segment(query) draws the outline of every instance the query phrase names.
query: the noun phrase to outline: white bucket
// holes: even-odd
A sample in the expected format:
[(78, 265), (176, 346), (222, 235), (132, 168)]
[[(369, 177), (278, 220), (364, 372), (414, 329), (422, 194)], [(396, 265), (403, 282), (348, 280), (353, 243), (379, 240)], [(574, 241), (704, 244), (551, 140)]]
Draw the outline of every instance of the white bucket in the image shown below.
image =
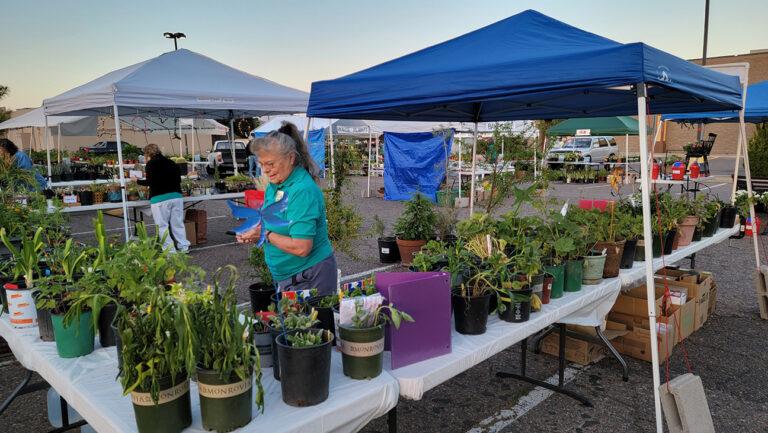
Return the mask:
[(5, 288), (7, 297), (10, 322), (14, 328), (27, 328), (37, 326), (37, 313), (31, 289), (21, 288), (17, 285), (12, 283), (6, 283)]

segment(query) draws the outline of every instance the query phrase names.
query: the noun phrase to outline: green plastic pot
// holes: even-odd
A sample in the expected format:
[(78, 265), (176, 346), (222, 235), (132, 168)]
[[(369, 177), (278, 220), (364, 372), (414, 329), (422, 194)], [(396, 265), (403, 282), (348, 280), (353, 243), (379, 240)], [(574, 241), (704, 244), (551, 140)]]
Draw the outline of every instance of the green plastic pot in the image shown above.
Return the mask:
[(242, 381), (235, 373), (223, 380), (218, 372), (197, 367), (197, 377), (201, 416), (203, 428), (221, 433), (232, 431), (249, 423), (252, 418), (253, 396), (253, 375)]
[[(653, 239), (652, 252), (653, 258), (657, 258), (661, 257), (664, 245), (664, 242), (660, 240), (658, 234), (653, 233)], [(668, 234), (664, 233), (662, 236), (662, 239), (666, 240)]]
[(582, 283), (589, 285), (598, 284), (602, 281), (605, 264), (607, 258), (607, 254), (593, 253), (584, 257), (583, 273), (582, 278)]
[(369, 379), (374, 378), (380, 375), (382, 371), (382, 360), (384, 348), (384, 324), (378, 326), (369, 328), (357, 328), (339, 325), (339, 343), (341, 347), (343, 370), (344, 374), (354, 379)]
[(634, 253), (634, 261), (644, 261), (645, 259), (645, 243), (643, 239), (638, 239)]
[(152, 401), (149, 390), (137, 389), (131, 395), (137, 427), (139, 433), (178, 433), (190, 425), (192, 420), (188, 377), (184, 375), (172, 382), (170, 375), (159, 379), (160, 385), (159, 398), (157, 402)]
[(94, 349), (94, 344), (95, 332), (92, 321), (92, 311), (87, 311), (80, 314), (78, 318), (67, 326), (64, 323), (64, 315), (52, 314), (51, 318), (53, 326), (57, 352), (61, 358), (74, 358), (90, 354)]
[(545, 271), (553, 276), (553, 280), (551, 286), (551, 290), (550, 299), (556, 299), (562, 297), (565, 286), (565, 264), (559, 264), (557, 265), (550, 265), (545, 267)]
[(582, 286), (583, 264), (584, 264), (583, 259), (573, 259), (567, 261), (565, 265), (565, 279), (564, 292), (576, 292), (580, 291)]

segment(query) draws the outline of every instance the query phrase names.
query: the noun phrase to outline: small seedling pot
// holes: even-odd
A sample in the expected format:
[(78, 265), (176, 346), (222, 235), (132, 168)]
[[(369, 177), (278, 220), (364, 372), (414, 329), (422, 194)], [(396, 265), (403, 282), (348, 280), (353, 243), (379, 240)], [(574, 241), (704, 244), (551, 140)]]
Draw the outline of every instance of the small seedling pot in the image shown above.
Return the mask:
[(582, 283), (588, 285), (599, 284), (602, 280), (605, 263), (607, 255), (594, 251), (584, 257), (584, 263), (582, 279)]
[(283, 401), (290, 406), (303, 407), (316, 405), (328, 399), (329, 391), (331, 356), (331, 342), (334, 337), (325, 331), (326, 341), (316, 346), (299, 348), (295, 348), (289, 345), (285, 333), (277, 337), (278, 355), (280, 362), (281, 389)]
[[(528, 321), (530, 317), (531, 307), (530, 297), (533, 293), (531, 289), (525, 289), (523, 290), (511, 291), (511, 303), (503, 300), (499, 301), (506, 307), (503, 312), (499, 312), (499, 318), (507, 322), (520, 323)], [(513, 299), (516, 297), (526, 298), (528, 300), (517, 299)]]
[(580, 258), (581, 259), (572, 259), (567, 261), (565, 265), (565, 281), (564, 292), (577, 292), (581, 290), (583, 276), (584, 260)]
[(594, 247), (594, 250), (599, 251), (606, 250), (606, 257), (602, 277), (605, 278), (613, 278), (618, 276), (620, 269), (620, 265), (625, 245), (625, 239), (620, 241), (612, 242), (597, 242)]
[(130, 394), (133, 405), (136, 422), (139, 433), (178, 433), (190, 425), (192, 420), (188, 377), (185, 375), (178, 377), (176, 381), (171, 381), (170, 375), (160, 379), (160, 389), (157, 403), (152, 400), (149, 390), (138, 389)]
[(4, 284), (7, 300), (8, 313), (10, 317), (9, 321), (13, 327), (19, 329), (38, 326), (37, 312), (34, 301), (32, 288), (27, 288), (25, 282), (9, 282)]
[(51, 317), (50, 310), (44, 309), (36, 309), (38, 321), (38, 328), (40, 337), (42, 341), (50, 342), (55, 341), (55, 336)]
[(551, 286), (551, 290), (550, 299), (557, 299), (563, 296), (565, 285), (565, 265), (566, 264), (562, 263), (557, 265), (551, 265), (545, 266), (545, 271), (553, 277)]
[(222, 433), (232, 431), (249, 423), (252, 418), (253, 394), (253, 376), (249, 375), (244, 381), (233, 373), (228, 378), (222, 379), (216, 371), (204, 369), (197, 367), (197, 377), (202, 425), (205, 430), (211, 430)]
[(378, 326), (367, 328), (357, 328), (339, 325), (339, 344), (342, 355), (343, 374), (354, 379), (370, 379), (379, 376), (382, 371), (384, 344), (384, 323)]
[(480, 335), (486, 332), (487, 323), (489, 312), (491, 297), (495, 298), (495, 294), (491, 293), (477, 297), (465, 297), (453, 292), (452, 297), (452, 304), (455, 326), (456, 331), (461, 334), (470, 335)]
[(58, 353), (61, 358), (74, 358), (90, 354), (94, 349), (94, 345), (95, 333), (92, 321), (92, 311), (87, 311), (80, 314), (78, 318), (68, 325), (64, 324), (64, 315), (52, 314), (51, 318), (55, 335), (56, 347)]

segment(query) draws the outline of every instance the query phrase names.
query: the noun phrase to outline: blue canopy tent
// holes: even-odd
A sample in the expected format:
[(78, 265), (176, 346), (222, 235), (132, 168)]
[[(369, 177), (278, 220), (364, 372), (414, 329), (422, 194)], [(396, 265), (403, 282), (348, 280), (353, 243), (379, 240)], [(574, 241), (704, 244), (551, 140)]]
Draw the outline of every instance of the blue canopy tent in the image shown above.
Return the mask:
[[(744, 121), (750, 123), (761, 123), (768, 122), (768, 81), (763, 81), (747, 86), (746, 101), (744, 107)], [(716, 112), (702, 112), (664, 115), (661, 120), (683, 123), (735, 123), (739, 122), (739, 111), (720, 111)]]
[[(709, 70), (641, 43), (623, 44), (579, 29), (534, 11), (529, 10), (456, 38), (338, 79), (313, 83), (307, 116), (329, 118), (357, 118), (391, 120), (456, 121), (472, 122), (628, 115), (637, 114), (639, 118), (644, 239), (651, 239), (650, 191), (646, 117), (648, 113), (672, 113), (741, 109), (742, 96), (738, 78)], [(652, 250), (646, 247), (646, 281), (648, 290), (651, 342), (657, 341), (654, 304), (654, 277)], [(657, 346), (651, 343), (652, 351), (657, 432), (662, 432)], [(473, 175), (470, 203), (472, 213), (475, 192)], [(472, 163), (474, 174), (477, 138), (475, 134)]]

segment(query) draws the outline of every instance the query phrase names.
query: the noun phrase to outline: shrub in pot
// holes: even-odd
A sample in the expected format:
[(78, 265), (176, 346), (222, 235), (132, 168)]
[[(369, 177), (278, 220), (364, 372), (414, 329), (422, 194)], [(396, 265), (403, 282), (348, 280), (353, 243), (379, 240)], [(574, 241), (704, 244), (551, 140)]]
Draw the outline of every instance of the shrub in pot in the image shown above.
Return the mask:
[(280, 362), (281, 389), (283, 401), (290, 406), (303, 407), (316, 405), (328, 399), (329, 389), (331, 357), (331, 343), (333, 336), (328, 331), (320, 329), (307, 329), (288, 334), (284, 333), (277, 337), (278, 355)]
[[(318, 324), (317, 313), (314, 309), (308, 314), (302, 314), (291, 311), (289, 312), (280, 304), (280, 312), (274, 315), (270, 319), (270, 331), (272, 339), (273, 367), (273, 377), (277, 380), (281, 380), (280, 357), (277, 342), (279, 336), (301, 330), (307, 330)], [(282, 298), (280, 303), (284, 303), (287, 298)]]
[(346, 304), (350, 304), (355, 311), (349, 323), (339, 323), (339, 344), (342, 355), (343, 374), (354, 379), (371, 379), (381, 375), (384, 346), (384, 331), (386, 323), (390, 323), (398, 330), (402, 320), (413, 322), (412, 317), (406, 313), (398, 310), (392, 305), (374, 305), (370, 303), (363, 304), (362, 298), (344, 298), (340, 307), (344, 309)]
[(405, 210), (395, 223), (395, 230), (402, 266), (410, 266), (414, 253), (418, 252), (426, 242), (434, 237), (435, 231), (436, 216), (431, 202), (421, 194), (416, 193), (412, 199), (406, 203)]
[(721, 202), (715, 199), (703, 196), (699, 196), (703, 202), (703, 211), (700, 217), (699, 227), (702, 232), (702, 237), (711, 237), (716, 233), (720, 223)]
[(271, 298), (276, 292), (272, 275), (266, 263), (263, 249), (255, 245), (251, 250), (249, 257), (249, 262), (253, 267), (260, 282), (249, 285), (249, 292), (251, 304), (251, 309), (254, 313), (262, 311), (267, 311), (271, 302)]
[[(615, 205), (610, 205), (608, 209), (604, 212), (597, 210), (590, 211), (590, 215), (594, 218), (588, 229), (593, 230), (595, 242), (592, 249), (599, 251), (605, 251), (605, 259), (602, 274), (602, 278), (613, 278), (618, 276), (622, 257), (626, 240), (621, 236), (620, 227), (620, 212)], [(588, 272), (585, 268), (585, 274), (592, 271), (592, 264), (597, 262), (590, 255), (584, 268), (590, 267)]]
[(237, 301), (234, 288), (237, 277), (236, 269), (230, 265), (225, 268), (230, 274), (223, 292), (220, 283), (221, 268), (214, 278), (214, 289), (200, 294), (188, 293), (183, 297), (189, 309), (197, 341), (196, 351), (197, 365), (197, 379), (203, 429), (219, 432), (228, 432), (248, 424), (252, 419), (253, 387), (256, 386), (256, 404), (263, 410), (263, 399), (264, 393), (261, 383), (261, 370), (258, 352), (250, 335), (253, 329), (253, 319), (249, 315), (242, 318), (237, 308)]
[(400, 259), (400, 254), (396, 239), (394, 236), (385, 236), (386, 227), (383, 221), (379, 217), (378, 215), (375, 215), (372, 230), (376, 235), (377, 240), (380, 263), (397, 263)]
[(194, 323), (189, 310), (178, 298), (184, 299), (185, 293), (180, 283), (172, 283), (170, 292), (163, 286), (147, 286), (145, 301), (120, 312), (117, 319), (117, 327), (122, 343), (121, 369), (122, 373), (119, 378), (125, 395), (131, 395), (137, 427), (140, 433), (173, 433), (180, 432), (192, 423), (189, 387), (189, 372), (194, 371), (196, 367)]

